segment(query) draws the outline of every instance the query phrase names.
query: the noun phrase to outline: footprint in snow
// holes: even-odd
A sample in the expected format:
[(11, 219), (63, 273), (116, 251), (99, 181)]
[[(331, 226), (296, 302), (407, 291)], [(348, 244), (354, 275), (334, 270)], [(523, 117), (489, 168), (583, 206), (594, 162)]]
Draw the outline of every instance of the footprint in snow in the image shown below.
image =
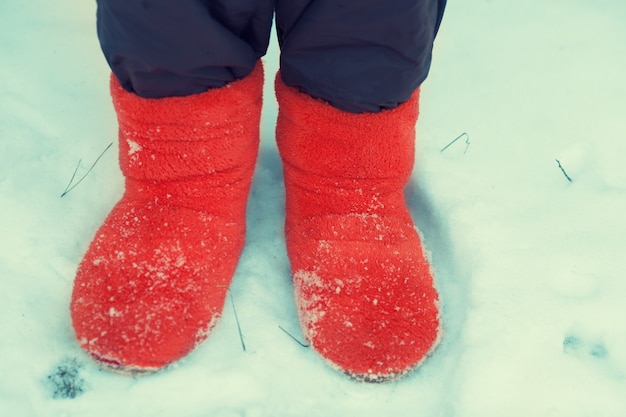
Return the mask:
[(563, 342), (563, 352), (566, 354), (581, 357), (588, 357), (596, 359), (607, 359), (609, 355), (607, 348), (602, 341), (591, 341), (580, 336), (571, 334), (565, 336)]

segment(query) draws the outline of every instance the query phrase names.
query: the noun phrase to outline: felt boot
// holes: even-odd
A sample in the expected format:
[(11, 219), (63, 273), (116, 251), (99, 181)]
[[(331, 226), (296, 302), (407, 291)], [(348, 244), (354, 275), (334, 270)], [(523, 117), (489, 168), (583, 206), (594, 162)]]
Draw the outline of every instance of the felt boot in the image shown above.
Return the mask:
[(228, 288), (244, 244), (246, 203), (258, 150), (263, 73), (260, 63), (250, 75), (227, 86), (191, 96), (154, 99), (142, 98), (123, 89), (115, 78), (111, 77), (111, 92), (119, 124), (120, 165), (125, 178), (125, 192), (97, 232), (77, 271), (71, 302), (71, 315), (77, 338), (87, 352), (105, 366), (123, 373), (134, 374), (155, 371), (186, 355), (209, 334), (221, 314)]
[(397, 108), (376, 113), (355, 114), (342, 111), (285, 85), (278, 76), (276, 86), (279, 110), (277, 142), (283, 162), (286, 193), (286, 241), (294, 282), (296, 301), (303, 332), (312, 347), (335, 368), (358, 380), (373, 382), (392, 380), (409, 373), (435, 348), (440, 336), (438, 298), (430, 268), (404, 199), (403, 189), (410, 177), (414, 160), (415, 127), (418, 110), (418, 92)]

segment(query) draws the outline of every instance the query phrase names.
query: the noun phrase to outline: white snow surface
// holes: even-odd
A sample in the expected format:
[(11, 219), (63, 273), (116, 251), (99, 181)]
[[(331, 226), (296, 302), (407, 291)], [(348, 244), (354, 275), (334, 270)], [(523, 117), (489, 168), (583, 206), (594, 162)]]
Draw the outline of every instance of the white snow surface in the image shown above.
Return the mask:
[[(80, 350), (71, 327), (68, 307), (75, 270), (95, 231), (123, 191), (123, 180), (117, 164), (117, 143), (107, 151), (81, 184), (60, 198), (79, 160), (78, 180), (110, 142), (116, 141), (117, 126), (108, 91), (108, 70), (95, 34), (95, 2), (3, 0), (0, 4), (0, 140), (0, 416), (304, 416), (626, 416), (626, 116), (626, 2), (619, 0), (472, 0), (450, 1), (436, 45), (430, 77), (422, 87), (416, 166), (406, 197), (435, 267), (445, 329), (441, 345), (416, 373), (398, 382), (374, 385), (355, 382), (332, 370), (314, 352), (295, 343), (278, 326), (300, 337), (282, 231), (284, 215), (282, 173), (273, 138), (277, 108), (273, 93), (273, 76), (277, 68), (278, 50), (274, 39), (266, 59), (267, 80), (260, 155), (249, 202), (247, 242), (231, 290), (247, 349), (242, 349), (230, 299), (219, 324), (206, 342), (173, 367), (154, 375), (131, 378), (102, 371)], [(74, 398), (54, 398), (50, 377), (62, 363), (77, 362), (84, 391)], [(569, 182), (556, 164), (556, 158), (573, 181)], [(442, 152), (442, 148), (464, 132), (464, 136)]]

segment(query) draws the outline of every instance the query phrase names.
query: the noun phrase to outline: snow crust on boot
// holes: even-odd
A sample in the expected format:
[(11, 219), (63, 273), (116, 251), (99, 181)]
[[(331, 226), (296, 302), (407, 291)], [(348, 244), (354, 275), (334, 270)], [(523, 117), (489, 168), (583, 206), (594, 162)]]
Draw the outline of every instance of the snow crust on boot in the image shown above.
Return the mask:
[(263, 74), (260, 62), (250, 76), (221, 88), (190, 96), (155, 99), (145, 99), (124, 90), (112, 75), (110, 88), (119, 124), (120, 167), (126, 178), (125, 194), (114, 207), (96, 234), (79, 266), (75, 279), (70, 309), (73, 324), (79, 344), (103, 365), (120, 372), (134, 374), (155, 371), (183, 357), (206, 338), (221, 314), (227, 291), (244, 244), (246, 203), (258, 150)]
[(424, 254), (420, 239), (405, 204), (403, 191), (413, 168), (415, 131), (418, 109), (418, 92), (398, 108), (377, 113), (355, 114), (344, 112), (285, 85), (279, 75), (275, 83), (279, 104), (277, 142), (283, 162), (286, 192), (286, 239), (299, 315), (304, 334), (314, 349), (335, 368), (358, 380), (373, 382), (393, 380), (409, 373), (436, 347), (441, 333), (437, 295), (430, 266)]

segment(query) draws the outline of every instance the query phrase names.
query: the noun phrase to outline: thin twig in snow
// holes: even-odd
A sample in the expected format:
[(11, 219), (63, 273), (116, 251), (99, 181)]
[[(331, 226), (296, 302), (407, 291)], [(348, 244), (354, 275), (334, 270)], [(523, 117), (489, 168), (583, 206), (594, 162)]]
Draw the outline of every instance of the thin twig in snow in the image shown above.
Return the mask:
[(286, 330), (281, 326), (279, 325), (278, 327), (286, 334), (302, 347), (308, 348), (311, 345), (302, 342)]
[(565, 170), (558, 159), (556, 159), (558, 166), (563, 174), (569, 182), (573, 182), (573, 181), (566, 172)]
[(236, 322), (242, 348), (245, 353), (246, 349), (246, 348), (241, 328), (240, 323), (238, 319), (238, 317), (235, 306), (234, 299), (231, 292), (229, 290), (229, 294), (231, 301)]
[(470, 138), (467, 132), (464, 132), (458, 136), (439, 151), (442, 153), (448, 148), (456, 142), (463, 137), (466, 137), (465, 142), (466, 146), (464, 152), (463, 151), (464, 155), (467, 151), (470, 144)]
[(62, 198), (81, 183), (94, 168), (95, 166), (106, 152), (113, 144), (113, 142), (111, 142), (97, 158), (88, 170), (77, 182), (73, 184), (76, 175), (82, 161), (83, 160), (79, 159), (78, 163), (70, 180), (64, 191), (61, 195)]

